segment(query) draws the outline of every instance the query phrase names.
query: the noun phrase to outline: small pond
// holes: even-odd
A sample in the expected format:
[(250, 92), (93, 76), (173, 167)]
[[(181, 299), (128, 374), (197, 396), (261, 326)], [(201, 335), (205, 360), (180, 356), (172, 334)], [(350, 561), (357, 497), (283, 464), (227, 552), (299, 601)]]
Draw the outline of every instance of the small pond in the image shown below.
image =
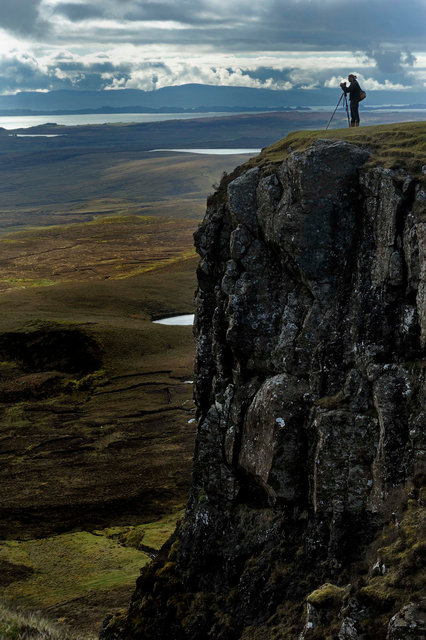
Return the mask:
[(166, 325), (182, 325), (180, 326), (192, 325), (194, 321), (194, 314), (185, 314), (187, 315), (182, 315), (171, 317), (161, 319), (153, 321), (154, 323)]
[(190, 153), (194, 154), (217, 155), (235, 155), (244, 154), (257, 155), (262, 150), (259, 148), (254, 149), (252, 148), (210, 148), (206, 149), (198, 148), (190, 148), (186, 149), (180, 148), (153, 149), (149, 152), (167, 152)]

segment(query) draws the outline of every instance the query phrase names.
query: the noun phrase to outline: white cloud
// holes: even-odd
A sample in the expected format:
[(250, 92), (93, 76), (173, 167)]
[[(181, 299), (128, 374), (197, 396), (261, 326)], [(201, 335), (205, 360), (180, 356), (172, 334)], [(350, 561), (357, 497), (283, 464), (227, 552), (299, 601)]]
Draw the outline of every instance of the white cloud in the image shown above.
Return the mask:
[[(424, 63), (424, 57), (416, 55), (417, 61), (410, 69), (410, 76), (386, 75), (376, 70), (364, 56), (364, 61), (348, 52), (320, 52), (316, 55), (299, 52), (290, 52), (283, 55), (264, 53), (257, 58), (251, 55), (221, 54), (214, 56), (210, 54), (185, 55), (185, 50), (175, 45), (166, 48), (129, 45), (116, 45), (111, 49), (82, 50), (52, 46), (46, 48), (16, 47), (0, 54), (0, 91), (4, 93), (22, 90), (70, 88), (101, 89), (130, 88), (149, 90), (166, 86), (194, 83), (288, 90), (299, 88), (306, 90), (321, 88), (337, 88), (350, 72), (354, 72), (362, 78), (366, 88), (396, 90), (423, 86), (426, 74), (426, 68), (419, 66)], [(9, 44), (17, 44), (11, 38)]]
[(402, 84), (397, 83), (393, 83), (386, 79), (383, 83), (379, 82), (373, 78), (366, 78), (363, 80), (359, 78), (361, 84), (364, 89), (369, 90), (379, 90), (398, 91), (410, 89), (410, 86), (406, 86)]
[(3, 29), (0, 28), (0, 55), (6, 55), (12, 52), (25, 52), (28, 47), (23, 43), (22, 39), (16, 37), (12, 35)]

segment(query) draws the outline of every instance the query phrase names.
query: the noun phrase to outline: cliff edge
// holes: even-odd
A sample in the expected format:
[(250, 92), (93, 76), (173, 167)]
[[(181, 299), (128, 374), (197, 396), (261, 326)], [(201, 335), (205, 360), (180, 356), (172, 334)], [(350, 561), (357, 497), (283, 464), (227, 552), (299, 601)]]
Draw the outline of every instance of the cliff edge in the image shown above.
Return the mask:
[[(101, 636), (104, 640), (265, 640), (282, 639), (395, 640), (426, 637), (421, 564), (424, 463), (426, 304), (426, 195), (422, 169), (387, 168), (374, 162), (384, 126), (367, 144), (355, 144), (338, 138), (318, 139), (301, 151), (289, 143), (282, 159), (275, 149), (225, 177), (217, 193), (209, 198), (206, 218), (194, 237), (200, 260), (196, 306), (197, 359), (195, 396), (198, 408), (198, 427), (192, 488), (184, 521), (153, 563), (141, 575), (129, 610), (105, 621)], [(402, 139), (411, 125), (399, 125)]]

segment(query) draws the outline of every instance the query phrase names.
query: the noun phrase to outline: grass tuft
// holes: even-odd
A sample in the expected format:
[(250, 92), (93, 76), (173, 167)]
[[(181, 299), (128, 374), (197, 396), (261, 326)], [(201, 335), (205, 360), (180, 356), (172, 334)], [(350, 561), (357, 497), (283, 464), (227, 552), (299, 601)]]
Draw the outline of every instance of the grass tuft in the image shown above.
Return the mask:
[[(25, 612), (10, 607), (5, 604), (0, 602), (0, 640), (79, 640), (79, 637), (60, 627), (43, 617), (38, 613)], [(89, 640), (92, 636), (85, 635), (81, 640)]]

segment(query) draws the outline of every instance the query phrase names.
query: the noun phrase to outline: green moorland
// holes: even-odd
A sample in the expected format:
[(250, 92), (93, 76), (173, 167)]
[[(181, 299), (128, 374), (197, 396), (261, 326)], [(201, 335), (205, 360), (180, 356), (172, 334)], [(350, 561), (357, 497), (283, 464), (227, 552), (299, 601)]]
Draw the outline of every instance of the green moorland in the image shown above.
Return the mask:
[[(64, 155), (58, 167), (49, 152), (31, 168), (31, 155), (19, 154), (17, 167), (3, 157), (1, 161), (0, 262), (0, 576), (0, 597), (9, 607), (0, 609), (0, 638), (17, 640), (32, 628), (38, 628), (43, 637), (92, 637), (106, 614), (128, 604), (139, 570), (168, 537), (182, 511), (190, 480), (194, 433), (192, 389), (194, 342), (191, 327), (160, 326), (150, 322), (157, 317), (192, 312), (197, 258), (193, 254), (192, 233), (201, 218), (206, 194), (222, 172), (246, 160), (246, 156), (215, 158), (161, 154), (156, 158), (131, 151), (120, 156), (115, 149), (107, 158), (100, 152), (83, 162), (81, 153)], [(424, 161), (426, 124), (412, 123), (326, 131), (297, 132), (264, 150), (259, 157), (245, 164), (281, 161), (290, 150), (305, 149), (314, 139), (338, 137), (368, 147), (372, 152), (371, 163), (405, 167), (417, 174)], [(27, 611), (42, 611), (41, 619), (9, 609), (19, 605)], [(57, 632), (46, 619), (60, 626)]]

